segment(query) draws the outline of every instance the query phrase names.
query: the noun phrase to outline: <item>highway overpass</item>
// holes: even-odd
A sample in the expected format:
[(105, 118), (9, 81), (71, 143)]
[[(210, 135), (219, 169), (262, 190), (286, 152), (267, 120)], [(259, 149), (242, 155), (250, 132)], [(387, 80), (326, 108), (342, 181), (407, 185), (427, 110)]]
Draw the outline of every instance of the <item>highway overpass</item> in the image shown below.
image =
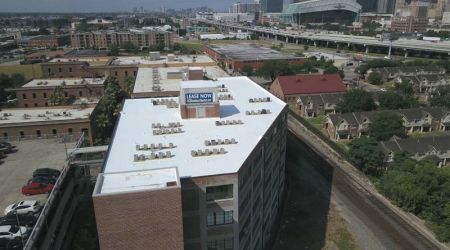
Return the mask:
[[(357, 50), (365, 51), (366, 53), (374, 51), (380, 52), (388, 54), (391, 41), (380, 41), (378, 38), (365, 36), (358, 36), (338, 34), (332, 34), (316, 32), (309, 32), (287, 31), (277, 30), (268, 28), (243, 26), (238, 24), (223, 23), (207, 20), (196, 20), (199, 22), (215, 26), (223, 30), (240, 30), (254, 33), (265, 39), (272, 39), (283, 42), (302, 44), (310, 44), (316, 46), (343, 48), (347, 47)], [(450, 58), (450, 41), (435, 42), (416, 40), (397, 40), (392, 42), (392, 50), (397, 54), (402, 54), (406, 56), (413, 54), (420, 57)]]

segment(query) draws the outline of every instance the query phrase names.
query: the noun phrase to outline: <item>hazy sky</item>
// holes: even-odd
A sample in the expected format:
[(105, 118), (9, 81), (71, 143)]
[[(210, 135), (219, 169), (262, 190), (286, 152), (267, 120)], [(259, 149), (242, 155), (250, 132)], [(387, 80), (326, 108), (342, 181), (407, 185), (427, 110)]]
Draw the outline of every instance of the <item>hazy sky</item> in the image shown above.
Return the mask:
[[(228, 9), (231, 4), (239, 0), (0, 0), (0, 12), (100, 12), (123, 11), (131, 11), (133, 7), (139, 7), (141, 6), (148, 10), (158, 10), (162, 7), (176, 9), (194, 7), (207, 6), (214, 9), (223, 10)], [(239, 2), (250, 2), (250, 0), (242, 0)]]

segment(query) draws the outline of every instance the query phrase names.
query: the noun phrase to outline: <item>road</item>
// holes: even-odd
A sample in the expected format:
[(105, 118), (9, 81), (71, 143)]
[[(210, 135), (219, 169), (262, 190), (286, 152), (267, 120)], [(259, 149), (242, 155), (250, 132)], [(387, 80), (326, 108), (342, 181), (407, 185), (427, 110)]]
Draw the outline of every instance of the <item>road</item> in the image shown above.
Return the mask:
[[(297, 122), (291, 117), (288, 124), (291, 132), (288, 139), (289, 147), (295, 147), (299, 152), (297, 154), (307, 158), (305, 160), (315, 167), (311, 168), (311, 178), (318, 178), (317, 183), (322, 185), (321, 189), (325, 190), (330, 189), (326, 185), (331, 186), (331, 193), (330, 202), (338, 207), (341, 216), (346, 219), (358, 239), (358, 241), (364, 249), (446, 249), (446, 247), (438, 242), (432, 237), (427, 229), (421, 228), (416, 219), (409, 217), (411, 215), (403, 214), (398, 209), (393, 208), (383, 197), (373, 192), (369, 183), (362, 183), (355, 174), (351, 173), (337, 165), (336, 161), (330, 153), (322, 151), (317, 151), (316, 147), (320, 147), (318, 143), (312, 140)], [(328, 177), (331, 173), (331, 179)], [(406, 222), (407, 219), (410, 223)]]

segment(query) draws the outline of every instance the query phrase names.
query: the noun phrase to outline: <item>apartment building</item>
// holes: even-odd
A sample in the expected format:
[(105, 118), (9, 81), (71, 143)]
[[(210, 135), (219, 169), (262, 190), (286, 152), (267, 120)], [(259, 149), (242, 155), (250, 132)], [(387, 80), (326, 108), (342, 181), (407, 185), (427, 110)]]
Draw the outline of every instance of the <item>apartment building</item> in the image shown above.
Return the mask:
[(226, 77), (211, 81), (185, 81), (180, 83), (180, 97), (130, 99), (125, 101), (102, 172), (99, 176), (94, 190), (93, 197), (99, 240), (101, 249), (222, 249), (263, 249), (273, 234), (272, 230), (278, 217), (285, 187), (285, 157), (286, 147), (287, 105), (246, 77)]
[(393, 138), (388, 141), (380, 142), (381, 147), (385, 155), (385, 163), (391, 163), (394, 161), (395, 155), (404, 152), (408, 152), (414, 160), (421, 160), (427, 157), (436, 161), (438, 167), (442, 167), (450, 164), (450, 135), (445, 135), (441, 136), (431, 136), (420, 138)]
[(302, 95), (298, 97), (296, 104), (298, 114), (304, 117), (316, 117), (321, 115), (334, 114), (336, 113), (336, 107), (339, 102), (343, 99), (344, 93), (325, 93), (327, 94), (322, 94)]
[(133, 29), (128, 31), (100, 31), (77, 33), (71, 34), (71, 46), (74, 48), (91, 48), (106, 49), (114, 45), (121, 46), (127, 44), (133, 45), (140, 49), (148, 49), (154, 46), (161, 46), (169, 48), (173, 46), (176, 34), (172, 32), (155, 29), (145, 29), (139, 30)]
[(65, 138), (69, 140), (77, 140), (83, 132), (92, 143), (90, 116), (94, 108), (90, 107), (86, 108), (75, 108), (71, 106), (69, 107), (56, 107), (34, 108), (26, 108), (2, 109), (0, 112), (0, 135), (3, 139), (12, 141), (45, 138)]
[[(294, 104), (298, 104), (299, 97), (303, 96), (307, 96), (317, 94), (346, 93), (347, 89), (339, 74), (307, 74), (303, 75), (281, 76), (276, 78), (270, 87), (270, 92), (282, 100), (289, 103)], [(305, 107), (299, 107), (301, 109)]]
[(405, 76), (428, 75), (441, 75), (446, 73), (445, 69), (441, 67), (437, 66), (423, 66), (419, 67), (413, 66), (408, 67), (393, 67), (375, 68), (369, 69), (366, 74), (366, 79), (368, 82), (368, 78), (372, 72), (378, 73), (382, 78), (383, 82), (389, 81), (401, 76)]
[(426, 18), (420, 18), (412, 16), (396, 16), (392, 18), (391, 25), (391, 30), (399, 32), (421, 32), (426, 31), (426, 30), (428, 26), (428, 19)]
[(450, 85), (450, 76), (448, 75), (433, 74), (431, 75), (423, 75), (405, 76), (401, 76), (397, 77), (394, 81), (396, 83), (401, 83), (408, 82), (412, 84), (415, 91), (415, 92), (420, 93), (427, 93), (429, 94), (436, 90), (439, 86), (446, 86)]
[(19, 88), (9, 90), (16, 92), (17, 106), (21, 108), (34, 107), (45, 107), (55, 105), (51, 100), (51, 97), (57, 87), (61, 87), (64, 100), (73, 99), (98, 99), (103, 95), (104, 83), (105, 78), (69, 78), (65, 79), (34, 79)]
[(43, 78), (95, 78), (113, 76), (117, 78), (119, 85), (123, 86), (127, 77), (136, 77), (138, 69), (138, 65), (137, 63), (125, 65), (119, 65), (113, 64), (114, 58), (105, 59), (81, 58), (57, 58), (59, 59), (54, 59), (49, 62), (40, 64)]
[[(340, 114), (332, 114), (325, 117), (323, 128), (329, 137), (331, 139), (336, 141), (343, 140), (349, 140), (360, 137), (362, 135), (366, 134), (370, 123), (376, 114), (384, 111), (369, 111), (367, 112), (356, 112)], [(392, 112), (399, 114), (402, 118), (406, 133), (409, 134), (416, 132), (450, 131), (450, 111), (443, 108), (413, 108), (411, 109), (392, 110)]]

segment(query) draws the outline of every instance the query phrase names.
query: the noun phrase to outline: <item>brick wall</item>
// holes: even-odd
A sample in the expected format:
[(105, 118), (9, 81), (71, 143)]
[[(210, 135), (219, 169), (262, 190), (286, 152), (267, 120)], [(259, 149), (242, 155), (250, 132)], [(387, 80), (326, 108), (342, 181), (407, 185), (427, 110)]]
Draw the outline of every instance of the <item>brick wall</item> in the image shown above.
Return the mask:
[[(196, 106), (180, 105), (180, 109), (181, 117), (184, 119), (195, 118), (200, 118), (198, 117), (197, 117), (196, 108), (199, 107), (203, 107), (201, 106)], [(205, 117), (203, 118), (220, 117), (220, 105), (218, 104), (213, 104), (215, 105), (207, 106), (203, 106), (205, 109)]]
[(101, 250), (115, 249), (140, 250), (145, 249), (160, 250), (165, 249), (172, 250), (183, 249), (183, 231), (181, 201), (181, 195), (180, 188), (168, 188), (168, 189), (100, 196), (93, 197), (96, 220), (100, 246)]

